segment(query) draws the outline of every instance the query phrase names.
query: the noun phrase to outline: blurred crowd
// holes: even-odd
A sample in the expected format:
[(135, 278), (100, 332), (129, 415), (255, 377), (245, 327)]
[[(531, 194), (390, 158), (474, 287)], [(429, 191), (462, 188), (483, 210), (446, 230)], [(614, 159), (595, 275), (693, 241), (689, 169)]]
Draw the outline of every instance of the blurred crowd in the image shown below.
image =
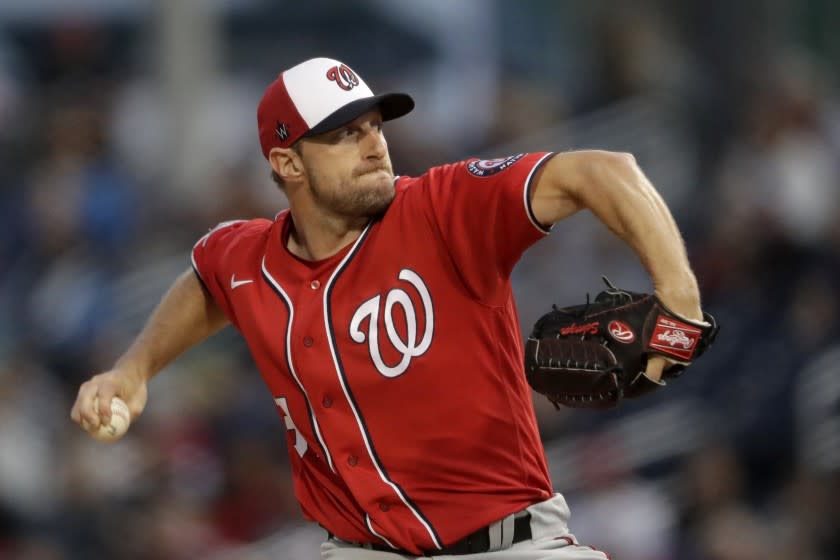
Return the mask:
[[(218, 221), (274, 214), (286, 204), (259, 153), (254, 112), (263, 87), (282, 69), (310, 56), (329, 55), (351, 64), (376, 90), (402, 88), (419, 101), (415, 114), (386, 128), (396, 173), (414, 175), (437, 163), (530, 150), (609, 149), (631, 151), (670, 205), (684, 233), (707, 307), (723, 326), (713, 350), (665, 390), (609, 412), (556, 411), (539, 397), (534, 400), (557, 489), (568, 496), (575, 536), (624, 560), (831, 560), (840, 558), (840, 344), (840, 132), (840, 7), (830, 0), (764, 2), (650, 1), (635, 3), (474, 0), (404, 3), (383, 1), (295, 3), (256, 1), (214, 3), (210, 68), (192, 84), (169, 74), (160, 6), (121, 13), (15, 19), (0, 7), (0, 482), (0, 558), (37, 560), (233, 558), (315, 559), (324, 531), (304, 523), (293, 495), (281, 421), (242, 342), (230, 328), (184, 356), (151, 383), (148, 409), (124, 439), (110, 445), (94, 442), (68, 420), (79, 383), (112, 365), (176, 274), (188, 267), (191, 244)], [(648, 290), (648, 281), (635, 257), (591, 217), (582, 214), (556, 226), (552, 235), (529, 251), (513, 275), (524, 332), (551, 303), (571, 304), (598, 290), (602, 273), (627, 289)]]

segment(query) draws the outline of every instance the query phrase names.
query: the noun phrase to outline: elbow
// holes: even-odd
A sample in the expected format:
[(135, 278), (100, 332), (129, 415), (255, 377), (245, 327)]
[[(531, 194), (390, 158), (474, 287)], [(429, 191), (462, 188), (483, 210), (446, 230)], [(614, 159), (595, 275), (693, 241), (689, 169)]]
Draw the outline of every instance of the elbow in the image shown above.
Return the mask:
[(618, 172), (625, 171), (634, 171), (638, 169), (637, 161), (632, 153), (624, 152), (612, 152), (605, 151), (599, 152), (600, 158), (600, 163)]
[(617, 165), (622, 165), (622, 170), (630, 176), (637, 177), (643, 174), (633, 154), (631, 153), (621, 152), (623, 153), (615, 153), (616, 157), (622, 162)]
[(590, 178), (595, 184), (613, 187), (617, 182), (622, 184), (637, 183), (631, 179), (637, 177), (641, 172), (636, 160), (633, 154), (624, 152), (597, 151), (592, 153), (593, 157), (590, 162)]

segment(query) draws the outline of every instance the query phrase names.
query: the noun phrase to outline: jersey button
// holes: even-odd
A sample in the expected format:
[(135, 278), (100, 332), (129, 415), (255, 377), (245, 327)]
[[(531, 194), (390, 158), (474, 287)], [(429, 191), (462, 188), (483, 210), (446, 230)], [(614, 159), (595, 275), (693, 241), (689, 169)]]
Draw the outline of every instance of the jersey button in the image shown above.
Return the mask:
[(304, 346), (309, 347), (311, 347), (313, 343), (313, 339), (311, 337), (307, 336), (305, 338), (304, 336), (303, 342)]
[(331, 398), (327, 396), (325, 396), (322, 400), (322, 404), (324, 408), (329, 408), (332, 406), (333, 402)]
[(358, 457), (354, 455), (350, 455), (347, 461), (350, 466), (356, 466), (358, 462)]
[(317, 290), (320, 286), (320, 282), (317, 280), (313, 280), (310, 284), (310, 288), (313, 290)]
[(381, 502), (379, 505), (380, 510), (384, 512), (386, 512), (390, 510), (390, 506), (387, 503)]

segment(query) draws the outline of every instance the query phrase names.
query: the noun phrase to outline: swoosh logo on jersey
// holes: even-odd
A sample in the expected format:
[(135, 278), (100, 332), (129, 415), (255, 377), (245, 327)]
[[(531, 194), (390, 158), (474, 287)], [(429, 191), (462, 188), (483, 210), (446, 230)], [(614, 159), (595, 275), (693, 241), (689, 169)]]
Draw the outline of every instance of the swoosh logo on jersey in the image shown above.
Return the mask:
[(235, 280), (235, 275), (234, 273), (231, 277), (230, 286), (231, 290), (235, 289), (240, 286), (247, 284), (248, 284), (255, 282), (251, 279), (243, 280), (238, 280), (240, 281)]

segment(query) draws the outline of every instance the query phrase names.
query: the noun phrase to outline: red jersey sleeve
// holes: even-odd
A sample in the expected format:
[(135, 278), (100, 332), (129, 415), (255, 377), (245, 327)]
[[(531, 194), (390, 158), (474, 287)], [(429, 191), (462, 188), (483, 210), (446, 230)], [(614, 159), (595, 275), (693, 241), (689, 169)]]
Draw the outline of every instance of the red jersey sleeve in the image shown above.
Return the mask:
[(493, 160), (470, 160), (431, 169), (426, 177), (432, 218), (453, 260), (453, 264), (466, 286), (478, 298), (492, 304), (507, 286), (510, 274), (525, 249), (549, 233), (549, 229), (544, 227), (536, 221), (531, 208), (530, 193), (537, 170), (550, 159), (553, 153), (520, 154)]
[(238, 259), (246, 251), (245, 247), (255, 232), (265, 231), (272, 223), (264, 218), (254, 220), (238, 220), (223, 222), (213, 228), (196, 242), (192, 250), (191, 257), (192, 266), (197, 276), (230, 321), (238, 327), (235, 311), (229, 300), (230, 284), (235, 281), (231, 271), (236, 272)]

